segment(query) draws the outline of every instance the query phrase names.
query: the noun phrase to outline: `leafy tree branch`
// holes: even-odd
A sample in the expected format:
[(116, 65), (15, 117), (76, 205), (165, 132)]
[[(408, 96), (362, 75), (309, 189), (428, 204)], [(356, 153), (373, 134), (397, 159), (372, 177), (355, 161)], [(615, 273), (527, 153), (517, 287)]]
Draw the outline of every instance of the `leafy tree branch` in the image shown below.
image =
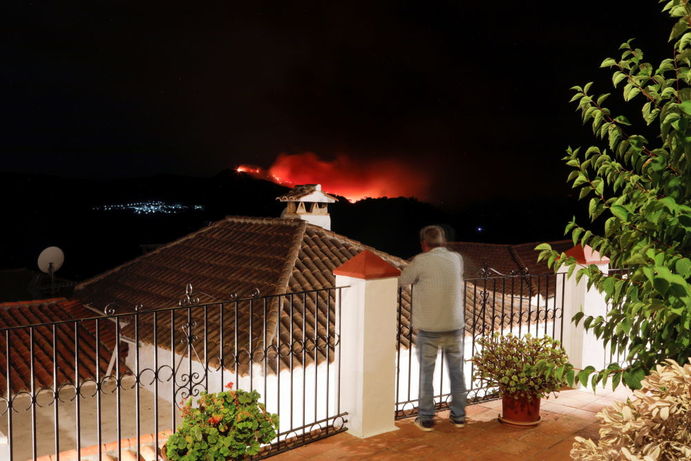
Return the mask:
[(626, 105), (640, 102), (641, 123), (658, 132), (651, 141), (639, 134), (630, 134), (635, 124), (622, 115), (614, 116), (604, 104), (611, 94), (592, 92), (593, 82), (573, 87), (575, 93), (571, 101), (577, 103), (583, 123), (590, 123), (596, 142), (605, 144), (567, 150), (564, 162), (573, 169), (568, 178), (574, 188), (580, 188), (579, 199), (587, 201), (590, 221), (605, 218), (603, 236), (572, 221), (565, 228), (575, 244), (589, 245), (610, 259), (610, 266), (626, 270), (610, 274), (601, 273), (597, 266), (579, 266), (575, 260), (553, 250), (546, 244), (539, 245), (540, 257), (556, 270), (567, 268), (567, 274), (579, 280), (586, 276), (588, 287), (597, 287), (611, 307), (605, 316), (586, 316), (581, 312), (572, 319), (602, 340), (613, 354), (626, 353), (624, 362), (610, 364), (600, 371), (590, 366), (576, 373), (569, 363), (553, 371), (560, 376), (572, 377), (571, 381), (594, 386), (609, 379), (615, 387), (621, 382), (632, 388), (638, 388), (643, 377), (668, 358), (683, 365), (691, 355), (691, 161), (691, 9), (688, 0), (663, 0), (663, 11), (675, 19), (668, 41), (673, 42), (672, 57), (662, 60), (657, 67), (643, 60), (643, 50), (631, 47), (631, 39), (621, 45), (619, 59), (605, 58), (600, 67), (611, 69), (614, 89), (624, 81), (621, 95)]

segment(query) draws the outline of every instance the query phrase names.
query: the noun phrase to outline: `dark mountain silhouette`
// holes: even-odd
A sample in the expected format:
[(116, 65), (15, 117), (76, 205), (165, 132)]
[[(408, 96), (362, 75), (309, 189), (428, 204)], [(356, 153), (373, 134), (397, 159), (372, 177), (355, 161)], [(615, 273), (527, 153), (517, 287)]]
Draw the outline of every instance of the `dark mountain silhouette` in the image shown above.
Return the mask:
[[(207, 178), (167, 175), (138, 178), (99, 180), (5, 173), (0, 173), (0, 195), (4, 217), (0, 242), (0, 269), (36, 269), (36, 258), (43, 248), (53, 245), (60, 246), (66, 254), (65, 264), (58, 274), (63, 278), (78, 281), (105, 271), (134, 258), (157, 246), (171, 241), (229, 215), (256, 216), (279, 216), (284, 205), (275, 198), (286, 193), (288, 188), (229, 170)], [(427, 224), (441, 224), (447, 228), (451, 240), (508, 243), (561, 239), (565, 225), (577, 207), (572, 200), (544, 199), (526, 202), (499, 200), (477, 204), (462, 210), (448, 211), (413, 198), (375, 198), (352, 203), (342, 198), (331, 206), (332, 230), (395, 255), (408, 258), (419, 252), (418, 230)], [(134, 203), (155, 201), (180, 206), (174, 214), (136, 214), (123, 206)]]

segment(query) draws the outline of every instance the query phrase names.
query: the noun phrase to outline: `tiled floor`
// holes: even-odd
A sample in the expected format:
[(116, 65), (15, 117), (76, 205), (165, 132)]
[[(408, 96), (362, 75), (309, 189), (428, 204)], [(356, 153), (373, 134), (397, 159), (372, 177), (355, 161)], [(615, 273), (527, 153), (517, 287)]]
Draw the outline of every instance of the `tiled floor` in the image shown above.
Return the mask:
[(615, 392), (600, 390), (595, 395), (592, 391), (574, 390), (560, 392), (559, 397), (542, 401), (542, 423), (536, 427), (524, 428), (510, 426), (499, 423), (497, 417), (501, 407), (501, 400), (467, 407), (469, 421), (465, 428), (456, 428), (447, 422), (448, 412), (438, 414), (434, 432), (423, 432), (413, 425), (413, 419), (402, 420), (396, 423), (400, 430), (365, 439), (359, 439), (345, 432), (271, 458), (277, 461), (330, 460), (364, 459), (369, 460), (416, 460), (509, 461), (520, 460), (543, 461), (570, 460), (569, 453), (575, 436), (597, 438), (599, 426), (594, 415), (601, 409), (616, 400), (625, 400), (630, 393), (621, 387)]

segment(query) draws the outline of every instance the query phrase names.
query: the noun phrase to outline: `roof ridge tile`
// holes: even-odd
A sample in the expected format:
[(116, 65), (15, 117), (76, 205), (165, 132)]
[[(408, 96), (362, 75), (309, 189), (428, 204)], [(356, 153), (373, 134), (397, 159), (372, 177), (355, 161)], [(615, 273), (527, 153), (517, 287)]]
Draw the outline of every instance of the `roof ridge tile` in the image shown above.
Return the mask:
[(523, 270), (524, 268), (527, 269), (527, 266), (517, 252), (514, 245), (510, 245), (508, 249), (511, 256), (517, 265)]
[(296, 236), (294, 241), (291, 246), (282, 271), (277, 284), (278, 288), (286, 289), (288, 285), (294, 267), (304, 243), (307, 227), (307, 221), (300, 220), (301, 224), (300, 229)]
[(364, 250), (368, 250), (388, 261), (392, 261), (402, 265), (407, 265), (408, 261), (402, 258), (387, 253), (358, 241), (332, 231), (313, 224), (307, 223), (308, 228), (322, 234), (340, 241), (344, 243), (348, 243), (352, 245), (359, 246)]

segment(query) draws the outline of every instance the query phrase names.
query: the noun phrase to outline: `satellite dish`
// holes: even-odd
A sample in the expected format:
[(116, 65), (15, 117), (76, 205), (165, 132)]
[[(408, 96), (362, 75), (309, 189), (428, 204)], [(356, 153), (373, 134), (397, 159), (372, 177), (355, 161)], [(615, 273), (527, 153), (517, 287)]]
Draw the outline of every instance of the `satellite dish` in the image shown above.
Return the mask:
[(58, 247), (52, 246), (43, 250), (38, 257), (38, 266), (41, 271), (47, 274), (52, 274), (61, 268), (64, 261), (64, 252)]

